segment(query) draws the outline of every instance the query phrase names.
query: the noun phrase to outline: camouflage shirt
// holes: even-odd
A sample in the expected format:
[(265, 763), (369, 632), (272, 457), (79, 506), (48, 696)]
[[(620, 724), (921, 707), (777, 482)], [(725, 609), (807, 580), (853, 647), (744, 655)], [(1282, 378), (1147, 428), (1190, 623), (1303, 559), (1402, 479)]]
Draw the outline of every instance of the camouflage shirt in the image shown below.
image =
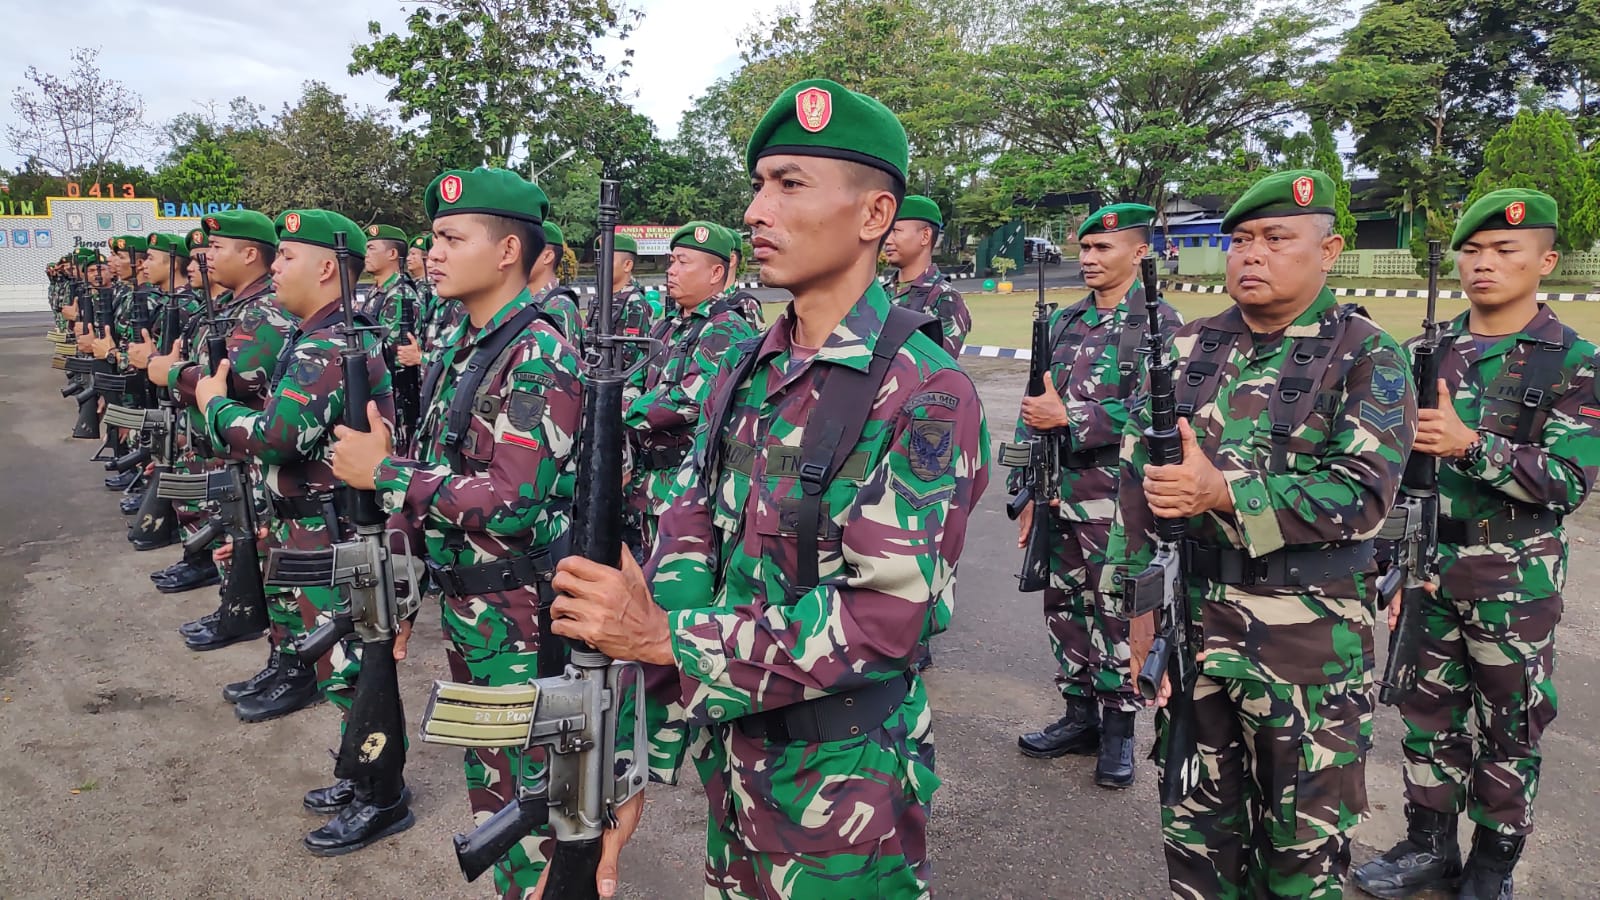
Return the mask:
[[(1225, 362), (1217, 398), (1197, 409), (1191, 421), (1201, 448), (1226, 479), (1235, 513), (1206, 513), (1189, 520), (1189, 537), (1203, 545), (1241, 548), (1254, 559), (1282, 549), (1315, 549), (1374, 537), (1396, 499), (1405, 459), (1418, 423), (1415, 398), (1399, 346), (1365, 315), (1338, 306), (1327, 288), (1281, 335), (1253, 335), (1235, 307), (1179, 329), (1170, 354), (1178, 362), (1174, 382), (1182, 384), (1204, 327), (1241, 332)], [(1188, 596), (1203, 633), (1204, 673), (1219, 677), (1293, 684), (1330, 684), (1361, 676), (1371, 665), (1375, 565), (1366, 572), (1308, 589), (1226, 586), (1192, 578)], [(1142, 569), (1152, 556), (1154, 519), (1147, 504), (1142, 481), (1147, 455), (1140, 437), (1149, 420), (1141, 398), (1135, 405), (1125, 431), (1116, 514), (1107, 551), (1105, 594), (1118, 593), (1110, 578), (1118, 565)], [(1297, 338), (1339, 335), (1318, 385), (1315, 410), (1289, 432), (1285, 471), (1276, 474), (1268, 464), (1273, 451), (1268, 401)]]
[(573, 348), (581, 347), (584, 339), (584, 320), (573, 295), (569, 289), (563, 289), (557, 282), (553, 282), (537, 296), (535, 301), (545, 313), (557, 322), (561, 334)]
[[(338, 486), (328, 456), (334, 426), (343, 422), (346, 395), (340, 353), (346, 347), (341, 304), (334, 301), (306, 319), (291, 332), (269, 378), (270, 394), (260, 411), (233, 400), (215, 397), (204, 411), (211, 439), (231, 452), (255, 458), (261, 465), (262, 482), (277, 497), (293, 497), (330, 492)], [(369, 354), (367, 366), (371, 397), (388, 423), (395, 418), (389, 375), (374, 334), (363, 332)]]
[[(1142, 356), (1125, 361), (1119, 357), (1123, 325), (1131, 306), (1143, 312), (1143, 287), (1137, 280), (1120, 303), (1107, 311), (1096, 306), (1094, 294), (1051, 314), (1048, 325), (1052, 351), (1049, 373), (1067, 409), (1068, 426), (1061, 430), (1063, 464), (1069, 454), (1120, 446), (1128, 419), (1122, 365), (1126, 362), (1136, 374), (1129, 382), (1130, 394), (1142, 381)], [(1101, 467), (1062, 468), (1060, 517), (1072, 522), (1108, 524), (1114, 519), (1117, 463)], [(1163, 301), (1160, 305), (1161, 333), (1169, 337), (1183, 321), (1179, 313)], [(1019, 414), (1015, 428), (1015, 440), (1021, 442), (1031, 434)], [(1012, 469), (1009, 486), (1013, 493), (1020, 487), (1021, 469)]]
[(937, 266), (930, 263), (929, 267), (911, 282), (900, 282), (894, 286), (893, 302), (936, 317), (940, 322), (943, 332), (943, 345), (950, 355), (958, 359), (966, 337), (972, 326), (971, 315), (962, 295), (940, 273)]
[[(1541, 344), (1561, 344), (1564, 330), (1551, 308), (1541, 304), (1538, 313), (1518, 334), (1502, 337), (1481, 351), (1469, 329), (1467, 312), (1441, 327), (1440, 338), (1452, 342), (1441, 360), (1440, 375), (1453, 389), (1453, 406), (1464, 424), (1481, 432), (1483, 455), (1466, 470), (1446, 459), (1439, 466), (1440, 515), (1476, 521), (1503, 512), (1508, 501), (1530, 504), (1564, 515), (1572, 512), (1586, 499), (1600, 473), (1600, 381), (1595, 380), (1600, 356), (1594, 343), (1579, 338), (1567, 351), (1557, 373), (1561, 378), (1560, 395), (1541, 424), (1536, 420), (1532, 438), (1527, 444), (1512, 441), (1521, 407), (1521, 374)], [(1483, 586), (1499, 584), (1528, 597), (1547, 596), (1562, 591), (1568, 544), (1564, 527), (1524, 541), (1468, 549), (1441, 543), (1440, 549), (1455, 577)], [(1420, 337), (1407, 342), (1407, 351), (1415, 347)]]
[(408, 303), (413, 324), (410, 330), (414, 333), (419, 332), (423, 301), (421, 293), (409, 277), (397, 272), (372, 292), (367, 301), (366, 307), (382, 330), (385, 345), (391, 350), (409, 341), (401, 326), (403, 310)]
[[(721, 441), (721, 471), (705, 473), (688, 464), (678, 471), (678, 495), (661, 519), (659, 544), (647, 570), (656, 601), (669, 611), (676, 673), (654, 697), (668, 704), (669, 719), (687, 725), (713, 816), (755, 849), (809, 852), (871, 842), (888, 832), (907, 805), (927, 802), (935, 788), (928, 702), (919, 677), (908, 672), (965, 543), (968, 518), (988, 483), (989, 436), (976, 388), (942, 348), (920, 333), (913, 334), (893, 360), (857, 448), (826, 492), (819, 546), (819, 585), (794, 600), (788, 594), (797, 572), (797, 449), (829, 371), (867, 368), (891, 303), (875, 281), (814, 355), (796, 355), (791, 342), (793, 307), (764, 334), (754, 374), (734, 392), (728, 428), (720, 435), (698, 430), (694, 453), (701, 459), (708, 441)], [(731, 723), (742, 716), (902, 677), (910, 678), (910, 694), (881, 728), (843, 742), (777, 744), (746, 735)], [(652, 765), (655, 777), (671, 780), (683, 752), (681, 730), (669, 726), (653, 732)]]
[[(426, 404), (418, 436), (416, 459), (386, 459), (376, 470), (376, 485), (385, 508), (422, 533), (427, 558), (440, 565), (472, 565), (501, 559), (549, 544), (569, 529), (568, 512), (551, 501), (577, 437), (582, 404), (577, 355), (549, 324), (538, 319), (513, 340), (501, 358), (506, 362), (496, 378), (485, 381), (481, 393), (492, 400), (493, 410), (476, 409), (460, 449), (460, 466), (453, 464), (445, 442), (447, 415), (462, 375), (483, 338), (533, 302), (526, 289), (479, 329), (465, 316), (439, 350), (440, 378)], [(443, 617), (446, 633), (460, 645), (526, 652), (537, 648), (536, 594), (531, 586), (478, 598), (448, 598)], [(495, 605), (498, 616), (484, 618), (474, 604)]]
[(438, 356), (438, 352), (448, 339), (457, 332), (457, 327), (465, 317), (464, 307), (457, 300), (439, 296), (436, 292), (430, 294), (419, 313), (418, 340), (424, 354), (424, 367)]
[[(625, 290), (613, 294), (613, 334), (629, 337), (641, 337), (649, 334), (657, 317), (642, 285), (635, 280)], [(591, 297), (585, 314), (584, 327), (585, 334), (597, 333), (600, 304), (597, 297)], [(646, 352), (641, 345), (627, 345), (621, 355), (623, 368), (628, 368), (635, 364)]]
[(660, 516), (671, 497), (678, 467), (651, 467), (649, 457), (655, 453), (687, 450), (717, 369), (738, 343), (756, 332), (737, 310), (723, 307), (718, 299), (709, 298), (689, 310), (681, 309), (652, 328), (652, 335), (664, 344), (650, 363), (637, 374), (640, 392), (624, 410), (624, 424), (632, 430), (633, 443), (641, 452), (637, 458), (644, 478), (634, 495), (643, 509)]
[[(264, 276), (236, 294), (225, 293), (216, 300), (220, 324), (229, 328), (226, 347), (231, 366), (228, 396), (255, 410), (262, 410), (271, 394), (270, 378), (294, 320), (276, 301), (268, 278)], [(169, 375), (169, 386), (190, 410), (192, 431), (208, 433), (204, 418), (195, 407), (195, 386), (203, 374), (211, 370), (207, 341), (209, 325), (202, 321), (196, 330), (190, 356), (195, 364), (171, 368)], [(228, 453), (227, 458), (241, 460), (250, 458), (246, 453)]]

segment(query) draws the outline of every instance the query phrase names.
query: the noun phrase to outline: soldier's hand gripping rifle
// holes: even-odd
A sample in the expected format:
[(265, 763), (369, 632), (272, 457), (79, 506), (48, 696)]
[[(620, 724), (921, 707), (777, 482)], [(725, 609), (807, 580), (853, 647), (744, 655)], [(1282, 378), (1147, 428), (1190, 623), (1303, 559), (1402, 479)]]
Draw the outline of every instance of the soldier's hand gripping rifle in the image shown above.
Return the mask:
[[(139, 547), (166, 546), (176, 540), (178, 532), (177, 516), (171, 500), (160, 495), (161, 479), (171, 476), (177, 453), (177, 433), (182, 421), (182, 412), (172, 391), (164, 386), (157, 386), (145, 378), (156, 402), (154, 408), (139, 411), (142, 443), (149, 448), (156, 462), (129, 531), (129, 539)], [(176, 254), (169, 254), (169, 289), (172, 293), (162, 310), (156, 349), (158, 355), (170, 355), (181, 325), (181, 313), (175, 289)], [(105, 417), (108, 422), (114, 417), (109, 406)]]
[[(219, 621), (216, 630), (219, 637), (236, 637), (261, 631), (269, 625), (257, 535), (258, 519), (247, 461), (230, 459), (221, 470), (190, 474), (169, 474), (161, 480), (157, 496), (165, 500), (208, 503), (214, 515), (198, 532), (183, 543), (186, 559), (203, 552), (219, 535), (226, 534), (232, 542), (231, 564), (220, 591)], [(203, 255), (199, 264), (207, 305), (208, 329), (206, 339), (208, 372), (214, 375), (227, 355), (227, 336), (222, 333)]]
[[(1424, 585), (1438, 579), (1437, 536), (1439, 505), (1437, 456), (1413, 450), (1407, 458), (1398, 501), (1391, 511), (1379, 536), (1381, 541), (1392, 542), (1392, 561), (1375, 588), (1380, 602), (1387, 603), (1397, 590), (1401, 590), (1399, 618), (1391, 632), (1385, 668), (1380, 680), (1379, 701), (1387, 705), (1399, 705), (1416, 689), (1424, 604), (1427, 597)], [(1434, 409), (1441, 403), (1437, 385), (1441, 360), (1438, 324), (1435, 320), (1438, 291), (1438, 277), (1442, 256), (1441, 241), (1428, 241), (1429, 288), (1422, 340), (1413, 350), (1412, 372), (1421, 409)]]
[[(303, 659), (317, 660), (352, 630), (362, 641), (361, 670), (334, 769), (336, 777), (379, 785), (378, 794), (399, 792), (406, 755), (404, 714), (393, 650), (400, 623), (416, 612), (418, 592), (409, 555), (402, 556), (411, 587), (405, 604), (397, 598), (394, 563), (390, 550), (386, 516), (374, 490), (339, 489), (340, 503), (355, 529), (355, 537), (324, 550), (292, 550), (273, 548), (268, 559), (267, 582), (272, 585), (344, 588), (341, 607), (332, 620), (305, 637), (295, 649)], [(370, 432), (367, 407), (372, 392), (368, 371), (369, 355), (362, 335), (374, 329), (359, 326), (352, 305), (353, 291), (347, 263), (350, 256), (345, 232), (334, 232), (334, 249), (337, 256), (346, 344), (341, 353), (345, 393), (343, 424), (355, 431)], [(329, 518), (329, 531), (338, 532), (338, 518)]]
[[(1161, 804), (1171, 806), (1182, 802), (1195, 788), (1199, 775), (1194, 695), (1198, 672), (1199, 625), (1192, 619), (1188, 596), (1188, 582), (1183, 547), (1188, 520), (1155, 518), (1155, 556), (1142, 572), (1115, 571), (1112, 577), (1122, 596), (1122, 617), (1131, 620), (1154, 611), (1156, 616), (1154, 639), (1136, 679), (1139, 692), (1147, 700), (1156, 699), (1165, 678), (1169, 685), (1164, 738), (1157, 748), (1162, 770), (1159, 794)], [(1148, 357), (1148, 412), (1151, 422), (1142, 435), (1149, 465), (1175, 465), (1182, 462), (1182, 441), (1178, 427), (1173, 364), (1161, 331), (1157, 264), (1154, 256), (1144, 258), (1141, 273), (1148, 324), (1144, 352)]]
[[(68, 371), (79, 374), (88, 388), (77, 394), (78, 416), (71, 437), (82, 439), (101, 439), (101, 429), (99, 401), (102, 395), (97, 389), (96, 383), (100, 376), (114, 374), (109, 362), (88, 355), (68, 362)], [(92, 338), (110, 329), (112, 320), (112, 301), (110, 288), (90, 288), (94, 295), (92, 302), (80, 301), (79, 308), (91, 310), (86, 333)], [(96, 459), (103, 460), (102, 449), (95, 454)]]
[[(541, 633), (540, 677), (527, 685), (488, 687), (437, 682), (424, 717), (424, 741), (471, 747), (544, 747), (547, 773), (539, 784), (518, 786), (518, 797), (468, 835), (455, 837), (456, 856), (469, 882), (488, 869), (538, 826), (551, 824), (557, 843), (546, 877), (545, 897), (567, 900), (591, 900), (598, 897), (596, 878), (603, 829), (615, 823), (615, 810), (644, 787), (646, 740), (643, 696), (634, 699), (633, 757), (619, 774), (615, 748), (625, 682), (643, 694), (642, 671), (637, 663), (614, 661), (585, 645), (573, 645), (564, 671), (548, 675), (551, 633)], [(583, 427), (575, 452), (579, 461), (573, 524), (573, 552), (615, 568), (621, 563), (623, 453), (622, 396), (626, 378), (620, 352), (626, 344), (642, 342), (615, 334), (613, 301), (609, 289), (615, 225), (619, 210), (618, 182), (602, 180), (598, 224), (601, 237), (598, 259), (597, 327), (587, 347), (590, 359), (584, 387)]]
[[(1060, 497), (1060, 437), (1054, 429), (1031, 429), (1029, 439), (1022, 443), (1003, 443), (1000, 452), (1000, 466), (1023, 469), (1020, 490), (1007, 505), (1007, 516), (1013, 520), (1017, 519), (1029, 504), (1033, 504), (1032, 518), (1019, 575), (1019, 591), (1030, 592), (1043, 590), (1049, 586), (1051, 543), (1050, 520), (1056, 515), (1051, 503)], [(1044, 256), (1039, 255), (1039, 281), (1032, 330), (1030, 366), (1026, 392), (1028, 396), (1042, 396), (1049, 388), (1047, 380), (1051, 362), (1051, 348), (1049, 344), (1049, 321), (1055, 304), (1045, 304), (1044, 273)]]

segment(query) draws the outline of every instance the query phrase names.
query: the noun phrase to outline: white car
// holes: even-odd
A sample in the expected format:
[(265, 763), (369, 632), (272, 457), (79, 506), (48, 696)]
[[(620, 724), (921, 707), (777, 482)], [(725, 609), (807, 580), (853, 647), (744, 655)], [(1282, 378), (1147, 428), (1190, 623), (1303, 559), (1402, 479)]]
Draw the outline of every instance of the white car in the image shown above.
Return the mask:
[(1053, 264), (1059, 264), (1063, 258), (1060, 248), (1046, 238), (1034, 237), (1027, 237), (1024, 243), (1024, 263), (1034, 262), (1042, 256), (1046, 263)]

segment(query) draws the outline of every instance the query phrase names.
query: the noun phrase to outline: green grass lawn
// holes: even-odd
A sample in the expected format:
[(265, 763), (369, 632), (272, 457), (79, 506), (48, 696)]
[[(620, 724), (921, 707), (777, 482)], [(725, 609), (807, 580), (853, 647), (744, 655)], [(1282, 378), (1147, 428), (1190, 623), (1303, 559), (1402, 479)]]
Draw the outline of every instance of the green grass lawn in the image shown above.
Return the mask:
[[(973, 329), (967, 340), (968, 345), (990, 345), (1019, 348), (1029, 346), (1034, 295), (1030, 292), (1009, 294), (970, 294), (966, 296), (974, 321)], [(1425, 299), (1395, 298), (1340, 298), (1340, 302), (1360, 302), (1380, 325), (1402, 341), (1418, 333), (1425, 306)], [(1594, 302), (1551, 303), (1557, 316), (1584, 337), (1594, 339), (1600, 336), (1600, 303)], [(1215, 314), (1232, 302), (1225, 294), (1169, 293), (1165, 297), (1189, 320)], [(1441, 320), (1452, 318), (1467, 308), (1467, 301), (1439, 300), (1438, 313)], [(1081, 290), (1068, 291), (1047, 291), (1047, 301), (1064, 305), (1076, 302), (1084, 296)]]

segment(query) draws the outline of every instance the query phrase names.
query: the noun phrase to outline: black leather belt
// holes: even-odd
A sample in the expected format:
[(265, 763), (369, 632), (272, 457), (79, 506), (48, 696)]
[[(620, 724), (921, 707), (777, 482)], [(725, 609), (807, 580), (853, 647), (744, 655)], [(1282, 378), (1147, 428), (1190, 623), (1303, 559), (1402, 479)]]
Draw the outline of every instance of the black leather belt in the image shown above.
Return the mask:
[(782, 708), (741, 717), (735, 723), (744, 735), (778, 743), (812, 743), (846, 740), (879, 728), (901, 704), (909, 692), (912, 677), (908, 672), (896, 677), (852, 690), (790, 705)]
[(547, 549), (540, 549), (529, 553), (477, 565), (464, 566), (440, 565), (428, 560), (427, 568), (442, 591), (449, 596), (462, 597), (508, 591), (527, 586), (548, 583), (553, 576), (555, 559)]
[(1120, 458), (1120, 447), (1113, 445), (1107, 445), (1102, 447), (1072, 452), (1065, 455), (1062, 460), (1062, 467), (1070, 470), (1100, 468), (1116, 465)]
[(1438, 542), (1455, 546), (1481, 546), (1529, 539), (1549, 532), (1562, 525), (1563, 517), (1548, 509), (1530, 509), (1507, 505), (1502, 511), (1483, 519), (1460, 519), (1440, 515), (1437, 524)]
[(326, 496), (308, 495), (289, 497), (271, 495), (270, 501), (277, 518), (281, 520), (300, 520), (327, 516), (330, 508), (331, 497)]
[(1189, 573), (1195, 577), (1226, 585), (1288, 587), (1314, 586), (1349, 577), (1366, 570), (1374, 560), (1374, 543), (1367, 541), (1321, 550), (1280, 550), (1255, 559), (1237, 548), (1211, 546), (1188, 540), (1185, 548)]

